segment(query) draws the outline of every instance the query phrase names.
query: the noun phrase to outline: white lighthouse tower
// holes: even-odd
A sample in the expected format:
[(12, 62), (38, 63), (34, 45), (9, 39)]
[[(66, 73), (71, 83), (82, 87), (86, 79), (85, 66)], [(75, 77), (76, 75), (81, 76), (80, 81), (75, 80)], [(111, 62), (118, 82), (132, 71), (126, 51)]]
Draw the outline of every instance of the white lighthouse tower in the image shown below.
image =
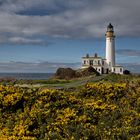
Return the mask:
[(115, 38), (113, 26), (112, 27), (111, 23), (107, 26), (107, 30), (105, 35), (106, 37), (106, 61), (109, 67), (110, 70), (111, 68), (111, 67), (115, 66)]

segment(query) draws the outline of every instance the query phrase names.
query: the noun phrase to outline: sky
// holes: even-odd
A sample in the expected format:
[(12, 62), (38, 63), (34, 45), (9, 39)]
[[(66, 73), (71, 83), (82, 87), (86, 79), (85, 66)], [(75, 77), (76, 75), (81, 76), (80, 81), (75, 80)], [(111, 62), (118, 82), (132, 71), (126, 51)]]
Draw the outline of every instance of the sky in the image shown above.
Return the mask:
[(111, 22), (114, 27), (116, 38), (115, 42), (116, 50), (116, 60), (117, 64), (123, 65), (127, 69), (133, 72), (140, 73), (140, 20), (139, 16), (140, 10), (140, 0), (78, 0), (0, 0), (0, 72), (41, 72), (46, 73), (51, 72), (55, 72), (58, 67), (70, 67), (75, 69), (80, 68), (81, 64), (81, 57), (86, 55), (88, 52), (91, 56), (98, 52), (98, 56), (105, 57), (105, 34), (107, 25)]

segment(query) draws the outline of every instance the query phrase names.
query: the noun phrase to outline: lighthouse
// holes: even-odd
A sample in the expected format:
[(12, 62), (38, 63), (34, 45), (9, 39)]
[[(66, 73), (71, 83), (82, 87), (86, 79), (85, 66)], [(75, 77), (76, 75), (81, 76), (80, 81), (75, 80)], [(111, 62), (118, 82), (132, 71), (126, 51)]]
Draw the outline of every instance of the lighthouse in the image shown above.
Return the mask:
[(106, 39), (106, 57), (105, 59), (97, 55), (97, 54), (96, 52), (94, 56), (92, 55), (91, 57), (88, 53), (85, 57), (82, 57), (82, 68), (85, 69), (83, 68), (93, 67), (98, 73), (103, 74), (114, 73), (119, 74), (123, 74), (123, 66), (117, 65), (116, 66), (115, 59), (115, 38), (113, 26), (112, 27), (111, 23), (107, 26), (107, 30), (105, 35)]
[(111, 23), (107, 26), (107, 30), (105, 35), (106, 37), (106, 61), (109, 67), (110, 70), (111, 68), (111, 67), (115, 66), (115, 38), (113, 26), (112, 27)]

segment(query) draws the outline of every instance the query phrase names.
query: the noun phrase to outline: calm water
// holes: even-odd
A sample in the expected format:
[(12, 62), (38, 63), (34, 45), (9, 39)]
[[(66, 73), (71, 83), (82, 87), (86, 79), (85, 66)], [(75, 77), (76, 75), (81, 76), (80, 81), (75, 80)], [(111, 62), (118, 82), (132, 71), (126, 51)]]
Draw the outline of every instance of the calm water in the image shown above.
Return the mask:
[(0, 79), (7, 78), (16, 79), (20, 80), (18, 79), (31, 80), (46, 80), (52, 76), (53, 76), (53, 73), (0, 73)]

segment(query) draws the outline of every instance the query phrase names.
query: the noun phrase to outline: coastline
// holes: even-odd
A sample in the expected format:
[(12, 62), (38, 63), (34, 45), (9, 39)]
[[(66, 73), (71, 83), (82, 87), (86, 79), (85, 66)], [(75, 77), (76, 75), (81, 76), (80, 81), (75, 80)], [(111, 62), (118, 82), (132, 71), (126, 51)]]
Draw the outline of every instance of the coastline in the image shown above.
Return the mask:
[(7, 73), (1, 72), (0, 75), (0, 79), (8, 79), (23, 80), (48, 80), (52, 75), (53, 77), (54, 73)]

